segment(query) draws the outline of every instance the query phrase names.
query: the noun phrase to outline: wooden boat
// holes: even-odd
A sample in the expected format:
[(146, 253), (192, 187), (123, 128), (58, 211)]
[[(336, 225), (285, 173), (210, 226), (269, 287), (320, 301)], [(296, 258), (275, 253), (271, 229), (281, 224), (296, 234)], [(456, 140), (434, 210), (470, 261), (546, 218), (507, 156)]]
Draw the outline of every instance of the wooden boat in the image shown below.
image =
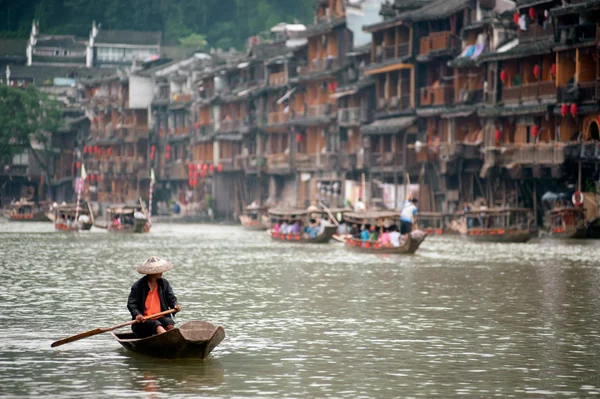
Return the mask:
[(476, 242), (519, 243), (525, 243), (535, 236), (538, 232), (531, 226), (532, 210), (525, 208), (479, 208), (465, 213), (466, 225), (466, 232), (464, 235), (469, 239)]
[(548, 232), (553, 238), (564, 238), (579, 239), (586, 238), (587, 229), (584, 209), (577, 207), (562, 207), (553, 209), (550, 212), (550, 228)]
[(22, 199), (10, 205), (9, 208), (3, 211), (4, 216), (11, 221), (17, 221), (21, 222), (26, 221), (50, 221), (46, 214), (46, 210), (49, 204), (45, 202), (35, 202), (24, 199)]
[(247, 206), (245, 210), (244, 214), (239, 218), (241, 223), (244, 228), (248, 230), (260, 231), (269, 230), (270, 224), (268, 214), (269, 207), (264, 206), (260, 207)]
[(137, 204), (120, 204), (110, 206), (106, 211), (106, 216), (107, 226), (98, 226), (100, 227), (107, 228), (109, 232), (122, 233), (149, 233), (151, 226), (150, 218), (144, 202), (141, 198), (140, 198)]
[[(405, 242), (397, 247), (389, 245), (382, 245), (376, 241), (368, 240), (363, 240), (351, 236), (347, 236), (345, 242), (345, 248), (351, 251), (378, 254), (414, 254), (428, 235), (424, 230), (413, 230), (408, 236)], [(366, 211), (364, 212), (349, 212), (344, 215), (344, 221), (348, 223), (360, 226), (368, 224), (379, 226), (381, 230), (385, 224), (389, 226), (397, 224), (400, 217), (400, 212), (394, 211)]]
[[(54, 221), (55, 229), (61, 231), (69, 231), (90, 230), (94, 223), (94, 216), (90, 205), (86, 200), (79, 206), (78, 210), (76, 204), (66, 204), (55, 207), (52, 216), (47, 215), (50, 219)], [(79, 220), (79, 223), (67, 223), (67, 220), (75, 220), (76, 213)]]
[[(277, 232), (274, 228), (267, 230), (267, 234), (275, 241), (280, 241), (309, 244), (318, 244), (329, 243), (332, 238), (337, 231), (337, 226), (333, 224), (329, 221), (324, 227), (320, 234), (315, 237), (311, 237), (304, 233), (298, 234), (293, 234)], [(308, 225), (310, 218), (317, 217), (325, 218), (329, 220), (330, 218), (325, 210), (317, 209), (310, 210), (294, 209), (270, 209), (269, 214), (270, 218), (277, 224), (286, 220), (290, 225), (298, 221), (304, 226)]]
[(164, 333), (145, 338), (138, 338), (132, 333), (111, 333), (114, 338), (118, 342), (125, 348), (134, 352), (160, 358), (191, 358), (204, 359), (208, 357), (211, 352), (225, 337), (225, 332), (223, 328), (204, 321), (192, 321), (182, 324), (180, 327)]
[(429, 235), (439, 235), (447, 233), (447, 231), (444, 226), (446, 218), (444, 214), (435, 212), (419, 212), (417, 216), (418, 227)]

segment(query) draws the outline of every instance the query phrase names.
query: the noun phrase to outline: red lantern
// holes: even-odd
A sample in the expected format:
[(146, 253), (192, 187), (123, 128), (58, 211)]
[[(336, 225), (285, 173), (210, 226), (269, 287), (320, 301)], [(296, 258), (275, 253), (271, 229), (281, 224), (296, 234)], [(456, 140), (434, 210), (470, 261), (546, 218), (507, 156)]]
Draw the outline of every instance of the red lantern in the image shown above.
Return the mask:
[(156, 147), (157, 146), (153, 145), (151, 147), (151, 153), (155, 153), (156, 149)]
[(573, 117), (576, 117), (578, 112), (578, 109), (577, 104), (573, 103), (570, 107), (570, 112)]
[(101, 175), (97, 175), (96, 178), (97, 182), (100, 182), (101, 180)]
[(103, 151), (100, 147), (97, 152), (98, 155), (102, 155), (103, 153)]
[(92, 174), (90, 176), (91, 181), (94, 182), (95, 182), (95, 176), (96, 175)]
[(504, 69), (500, 71), (500, 79), (503, 84), (505, 84), (507, 82), (508, 78), (508, 74)]
[(153, 152), (151, 152), (150, 157), (151, 160), (154, 160), (155, 158), (155, 153)]
[(214, 164), (211, 164), (209, 168), (210, 172), (214, 172), (215, 166), (214, 168)]
[(539, 78), (540, 74), (540, 69), (539, 65), (535, 65), (533, 69), (533, 74), (536, 79)]
[(203, 171), (200, 173), (201, 178), (204, 179), (206, 175), (206, 173), (207, 172)]
[(600, 126), (600, 113), (597, 118), (597, 121)]
[(519, 22), (519, 17), (520, 17), (518, 12), (515, 12), (513, 15), (513, 22), (516, 24), (520, 23)]
[(78, 161), (76, 163), (76, 168), (79, 169), (81, 168), (81, 163), (82, 162)]
[(193, 173), (190, 169), (190, 171), (188, 171), (188, 177), (190, 180), (193, 176)]
[(561, 107), (561, 114), (563, 117), (567, 115), (568, 111), (568, 106), (567, 104), (563, 104)]
[(198, 180), (198, 174), (199, 176), (198, 172), (193, 172), (193, 180), (196, 181)]
[(223, 166), (224, 165), (220, 164), (217, 166), (217, 170), (219, 173), (223, 171)]
[(99, 149), (99, 148), (97, 145), (93, 147), (93, 151), (94, 153), (98, 153)]
[(90, 179), (90, 175), (86, 175), (85, 181), (89, 181)]
[(551, 74), (554, 78), (556, 76), (557, 68), (556, 64), (552, 64), (551, 69)]
[(112, 148), (108, 148), (107, 151), (107, 155), (110, 156), (112, 155)]
[(533, 125), (531, 129), (531, 133), (532, 137), (536, 138), (538, 135), (539, 129), (537, 125)]
[(194, 164), (189, 163), (187, 166), (188, 170), (188, 171), (192, 171), (194, 168)]
[(195, 123), (194, 126), (195, 129), (198, 130), (200, 126), (200, 124), (199, 123)]
[(299, 132), (296, 136), (296, 141), (297, 143), (301, 143), (302, 141), (302, 136)]
[(530, 7), (528, 11), (529, 17), (533, 20), (535, 19), (536, 13), (535, 9), (532, 7)]
[(193, 180), (192, 182), (191, 177), (188, 181), (188, 185), (191, 186), (193, 186)]
[(202, 164), (202, 170), (205, 172), (209, 171), (208, 170), (208, 164)]
[(496, 129), (495, 133), (494, 134), (495, 141), (500, 141), (502, 137), (502, 133), (500, 129)]
[(86, 146), (84, 146), (83, 151), (84, 154), (87, 154), (88, 150), (88, 147)]
[(170, 160), (171, 156), (169, 152), (168, 151), (165, 155), (166, 160)]

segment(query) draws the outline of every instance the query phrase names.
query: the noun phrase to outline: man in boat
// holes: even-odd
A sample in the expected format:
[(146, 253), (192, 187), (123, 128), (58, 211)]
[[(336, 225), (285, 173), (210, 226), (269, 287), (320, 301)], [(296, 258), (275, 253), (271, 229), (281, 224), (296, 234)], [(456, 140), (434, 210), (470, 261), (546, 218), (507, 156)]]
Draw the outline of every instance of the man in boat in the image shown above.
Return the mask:
[(417, 207), (416, 205), (418, 201), (415, 197), (414, 199), (409, 193), (409, 198), (405, 202), (401, 211), (400, 224), (400, 233), (407, 236), (412, 231), (412, 227), (414, 223), (417, 212)]
[(177, 313), (181, 310), (181, 306), (177, 303), (177, 299), (170, 285), (166, 279), (162, 278), (162, 274), (172, 269), (174, 264), (156, 256), (152, 256), (136, 269), (137, 273), (146, 275), (132, 285), (127, 306), (132, 318), (138, 322), (132, 325), (132, 330), (138, 338), (142, 338), (157, 334), (161, 334), (174, 328), (174, 322), (171, 315), (164, 316), (160, 318), (147, 320), (146, 316), (162, 312), (171, 309), (175, 309)]

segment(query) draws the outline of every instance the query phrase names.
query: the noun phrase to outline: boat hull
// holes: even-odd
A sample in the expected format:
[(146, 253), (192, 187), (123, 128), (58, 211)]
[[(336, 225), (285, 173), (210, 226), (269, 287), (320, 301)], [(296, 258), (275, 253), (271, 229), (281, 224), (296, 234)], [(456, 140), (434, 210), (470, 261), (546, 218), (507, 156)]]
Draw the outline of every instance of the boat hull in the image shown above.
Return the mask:
[(47, 215), (43, 212), (38, 212), (30, 214), (17, 214), (5, 213), (5, 217), (11, 221), (22, 222), (46, 222), (50, 220)]
[(326, 226), (323, 233), (314, 238), (307, 238), (302, 234), (286, 234), (276, 233), (271, 230), (266, 231), (271, 237), (275, 241), (288, 242), (292, 243), (313, 244), (322, 244), (329, 243), (332, 238), (337, 231), (337, 226)]
[(466, 236), (470, 241), (477, 242), (509, 243), (525, 243), (531, 240), (535, 236), (535, 232), (531, 231), (518, 231), (516, 232), (506, 232), (502, 234), (467, 234)]
[(135, 337), (134, 333), (129, 333), (119, 334), (111, 333), (114, 338), (125, 348), (133, 352), (159, 358), (187, 358), (204, 359), (208, 357), (213, 349), (225, 338), (225, 332), (223, 327), (214, 325), (210, 323), (201, 321), (193, 321), (182, 324), (180, 327), (167, 332), (149, 337), (140, 339)]
[(398, 247), (393, 247), (383, 246), (375, 242), (359, 240), (354, 238), (346, 240), (345, 245), (345, 249), (355, 252), (378, 254), (400, 254), (407, 255), (414, 254), (418, 249), (427, 236), (427, 233), (420, 231), (414, 231), (409, 235), (405, 244)]

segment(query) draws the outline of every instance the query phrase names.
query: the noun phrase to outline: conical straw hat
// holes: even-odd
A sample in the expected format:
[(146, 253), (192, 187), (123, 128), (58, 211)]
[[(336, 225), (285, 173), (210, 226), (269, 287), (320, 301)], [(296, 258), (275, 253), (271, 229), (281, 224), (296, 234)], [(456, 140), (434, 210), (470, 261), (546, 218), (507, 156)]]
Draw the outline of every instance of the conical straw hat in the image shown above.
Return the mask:
[(173, 268), (173, 264), (170, 262), (156, 256), (152, 256), (135, 269), (139, 274), (157, 274), (167, 272)]

